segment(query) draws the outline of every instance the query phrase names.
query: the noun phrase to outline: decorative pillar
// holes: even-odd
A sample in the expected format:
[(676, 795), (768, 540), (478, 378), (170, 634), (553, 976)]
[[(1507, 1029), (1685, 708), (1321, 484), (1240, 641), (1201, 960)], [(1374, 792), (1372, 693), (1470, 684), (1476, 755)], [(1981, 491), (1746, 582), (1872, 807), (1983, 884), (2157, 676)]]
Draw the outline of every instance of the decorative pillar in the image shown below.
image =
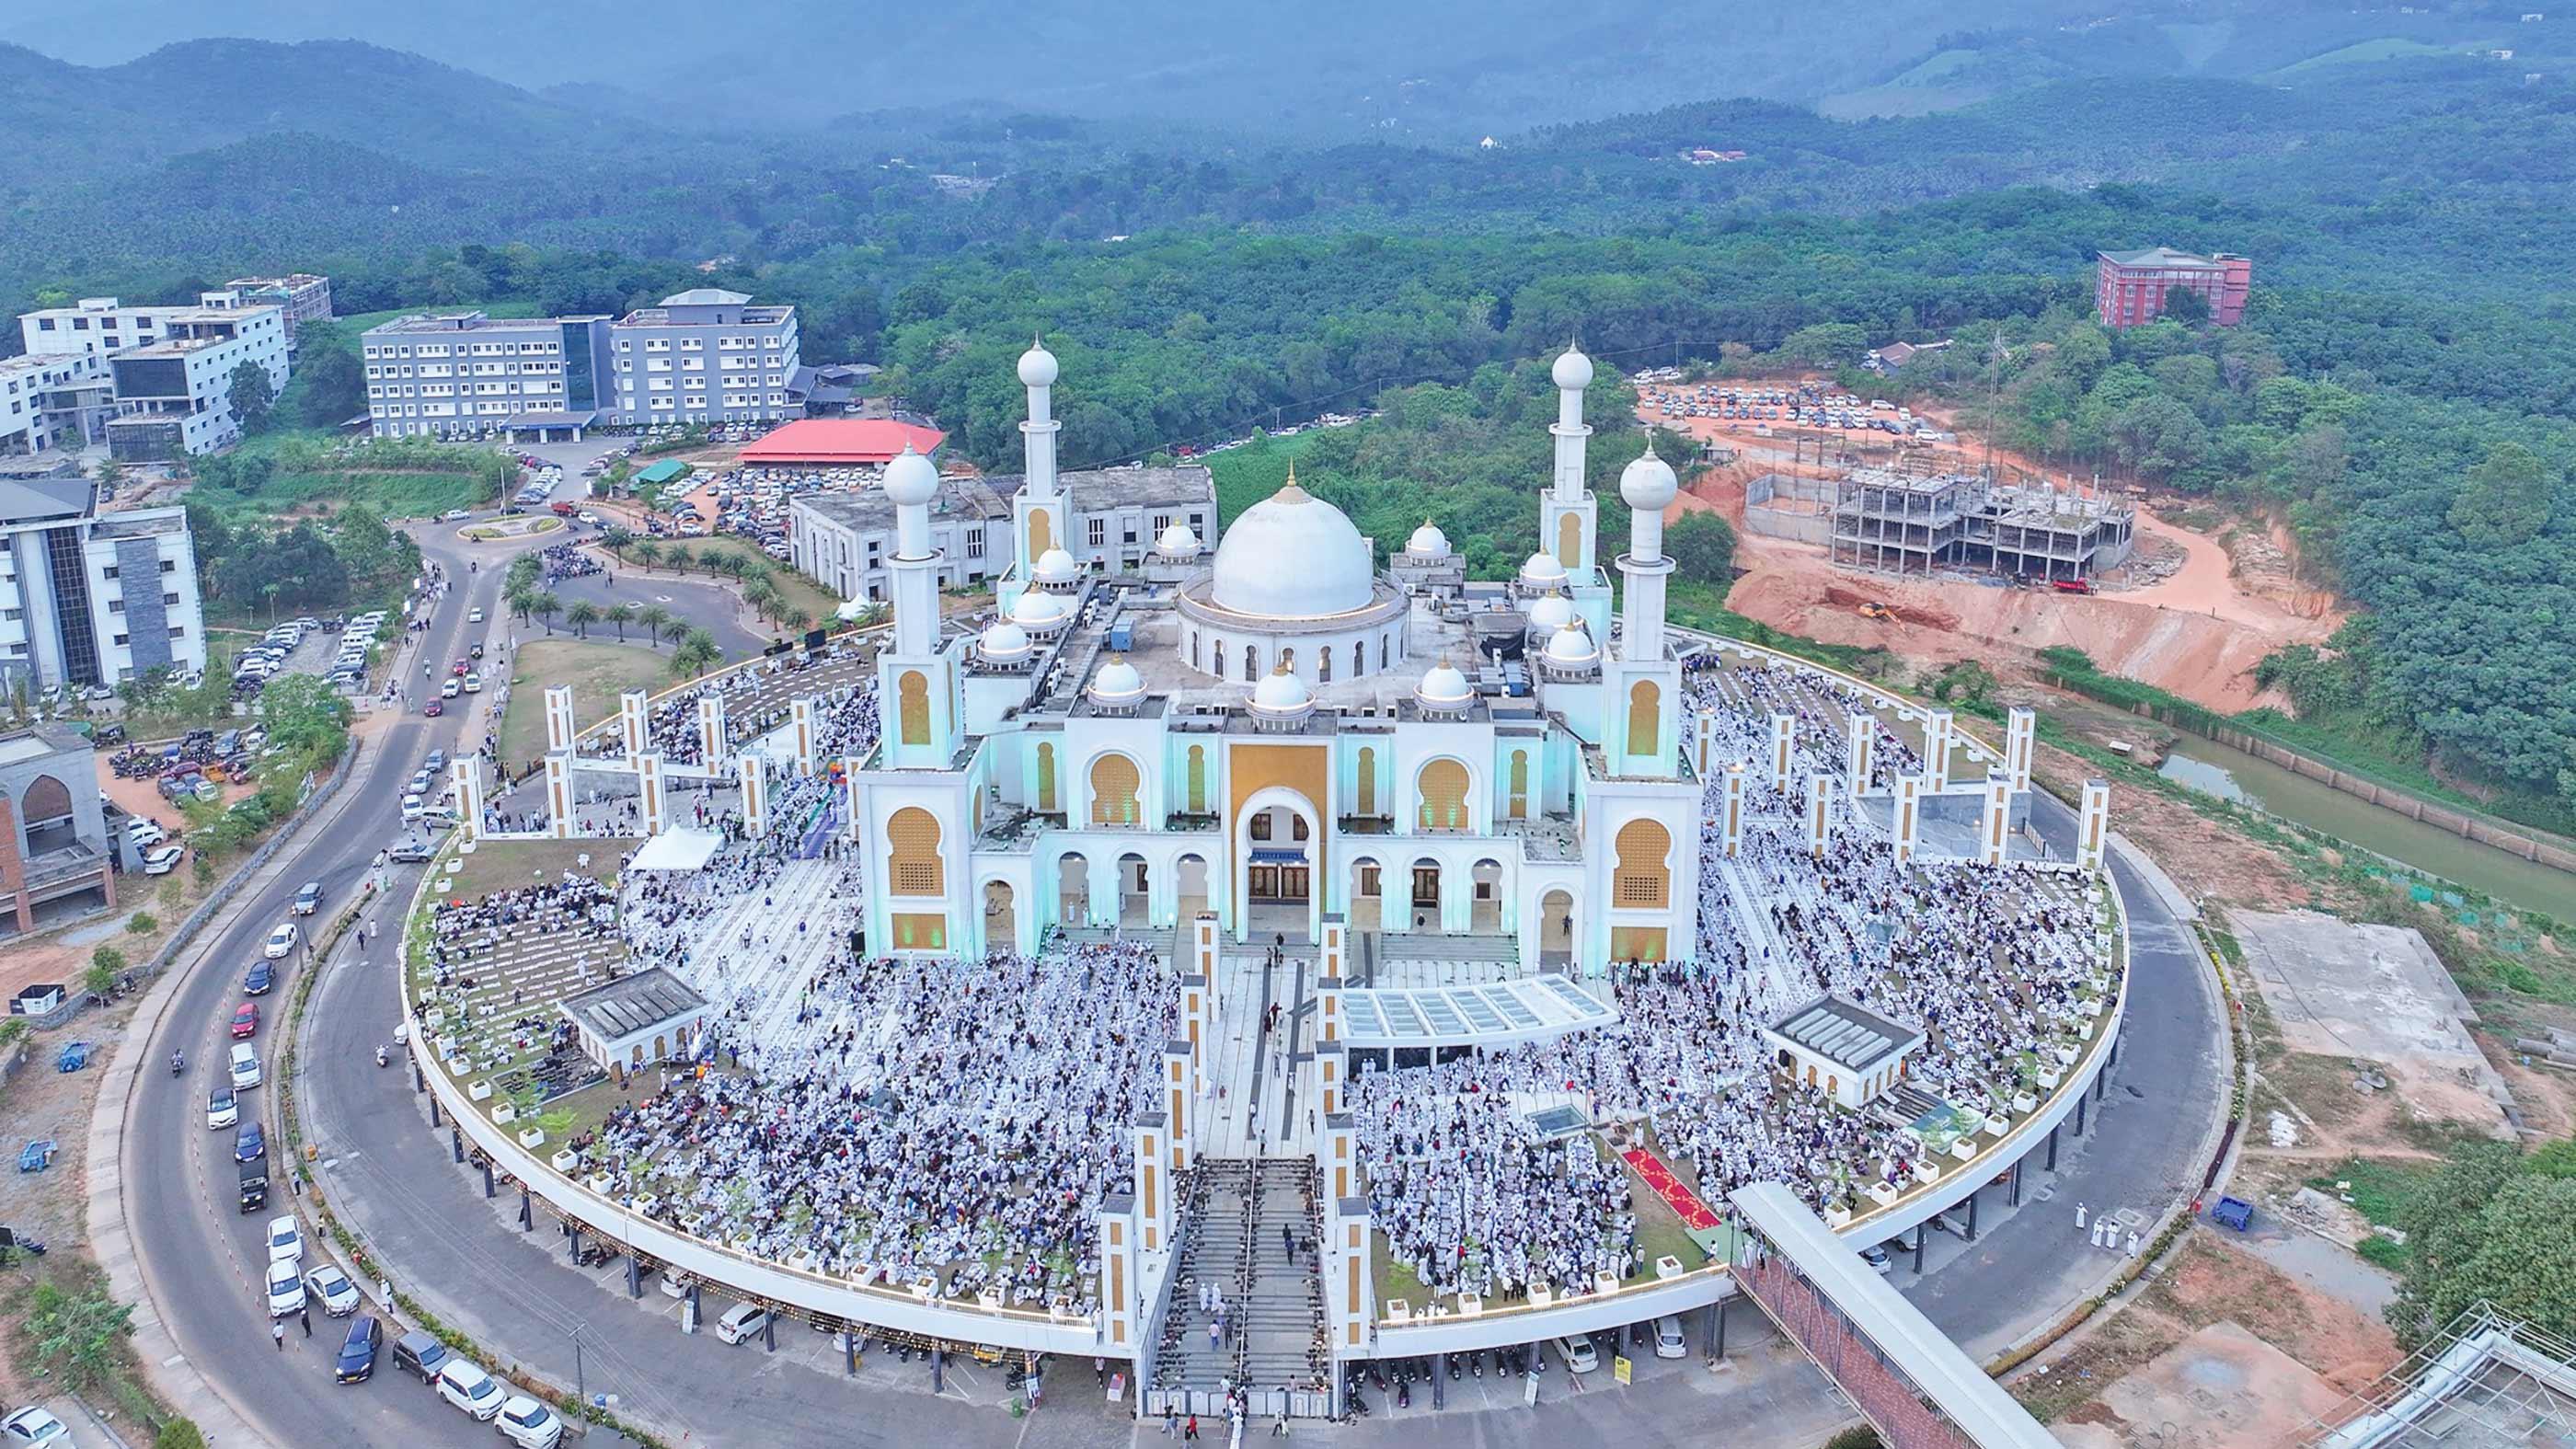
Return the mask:
[(698, 713), (701, 738), (701, 764), (711, 772), (723, 766), (728, 753), (725, 704), (721, 692), (710, 686), (698, 696)]
[(2107, 841), (2107, 820), (2110, 792), (2107, 781), (2097, 779), (2086, 782), (2082, 791), (2077, 847), (2077, 864), (2088, 872), (2099, 872), (2103, 867)]
[(1872, 752), (1875, 740), (1876, 722), (1873, 716), (1859, 711), (1848, 716), (1846, 761), (1845, 768), (1849, 783), (1849, 792), (1854, 799), (1860, 797), (1868, 787), (1872, 765)]
[(550, 834), (557, 839), (571, 839), (575, 834), (574, 800), (569, 755), (560, 751), (548, 753), (544, 762), (545, 787), (549, 817)]
[(2001, 866), (2007, 860), (2012, 792), (2010, 775), (2002, 769), (1991, 769), (1987, 777), (1981, 833), (1981, 859), (1987, 866)]
[(1369, 1346), (1374, 1307), (1370, 1243), (1370, 1204), (1363, 1195), (1340, 1200), (1333, 1213), (1334, 1236), (1330, 1245), (1331, 1261), (1327, 1266), (1326, 1292), (1332, 1345), (1337, 1361), (1363, 1357)]
[(2008, 711), (2005, 767), (2010, 780), (2010, 788), (2017, 794), (2026, 792), (2031, 788), (2035, 759), (2035, 710), (2026, 706), (2015, 706)]
[(1097, 1218), (1101, 1257), (1099, 1295), (1103, 1308), (1103, 1332), (1106, 1357), (1136, 1356), (1136, 1286), (1139, 1280), (1134, 1259), (1134, 1234), (1137, 1221), (1136, 1198), (1130, 1194), (1110, 1194), (1103, 1197)]
[(1164, 1053), (1163, 1080), (1168, 1123), (1167, 1167), (1174, 1172), (1185, 1170), (1193, 1164), (1196, 1119), (1194, 1084), (1191, 1077), (1191, 1054), (1188, 1042), (1176, 1039), (1167, 1043)]
[(1899, 865), (1910, 863), (1919, 848), (1921, 779), (1908, 774), (1898, 779), (1894, 821), (1895, 859)]
[(648, 695), (642, 690), (628, 690), (620, 693), (620, 722), (626, 757), (631, 761), (641, 755), (650, 744)]
[(1355, 1131), (1351, 1116), (1345, 1112), (1325, 1115), (1319, 1155), (1324, 1201), (1331, 1203), (1360, 1195), (1356, 1178)]
[(467, 841), (479, 841), (483, 832), (485, 798), (482, 768), (483, 761), (479, 755), (468, 754), (451, 761), (450, 770), (458, 803), (461, 829)]
[(1174, 1209), (1168, 1178), (1166, 1120), (1161, 1112), (1140, 1114), (1134, 1129), (1134, 1173), (1140, 1250), (1149, 1254), (1164, 1252), (1168, 1244)]
[(573, 747), (576, 732), (571, 689), (570, 685), (552, 685), (544, 689), (544, 713), (548, 751), (567, 750)]
[(1785, 794), (1790, 787), (1795, 725), (1795, 716), (1787, 713), (1773, 713), (1771, 717), (1771, 780), (1775, 789)]
[(1927, 789), (1936, 794), (1948, 788), (1952, 734), (1953, 713), (1945, 709), (1933, 709), (1926, 712), (1924, 729), (1925, 745), (1925, 764), (1924, 775)]
[(815, 716), (815, 701), (808, 697), (797, 697), (791, 701), (791, 719), (796, 762), (800, 775), (811, 776), (819, 772), (819, 739)]
[(1716, 734), (1716, 716), (1712, 711), (1694, 711), (1695, 770), (1704, 780), (1712, 769), (1712, 756)]
[(736, 757), (746, 832), (749, 837), (756, 839), (765, 835), (768, 827), (765, 760), (757, 753), (746, 753)]
[(1213, 988), (1207, 977), (1192, 972), (1178, 979), (1181, 998), (1181, 1026), (1194, 1071), (1203, 1074), (1207, 1071), (1213, 1048), (1212, 1024), (1209, 1011), (1209, 1001)]
[(1318, 1019), (1316, 1041), (1319, 1048), (1340, 1042), (1343, 1038), (1345, 1023), (1343, 992), (1346, 988), (1344, 980), (1339, 975), (1329, 971), (1318, 983)]
[(1320, 921), (1320, 977), (1329, 980), (1347, 977), (1348, 933), (1346, 919), (1340, 912), (1323, 914)]
[(667, 825), (667, 806), (662, 753), (658, 751), (645, 751), (634, 756), (640, 797), (640, 809), (644, 834), (649, 837), (660, 834)]
[(863, 838), (865, 832), (862, 819), (862, 806), (860, 780), (860, 758), (855, 756), (843, 757), (843, 788), (845, 796), (845, 837), (854, 840)]
[(1819, 859), (1824, 855), (1829, 839), (1829, 814), (1832, 792), (1831, 777), (1821, 771), (1814, 771), (1807, 776), (1807, 805), (1808, 831), (1811, 855)]
[(1742, 765), (1731, 765), (1724, 776), (1722, 834), (1724, 856), (1733, 859), (1739, 855), (1742, 841), (1745, 810), (1745, 777)]
[(1347, 1047), (1340, 1042), (1318, 1047), (1314, 1055), (1318, 1070), (1318, 1110), (1328, 1118), (1343, 1111), (1343, 1097), (1348, 1066)]

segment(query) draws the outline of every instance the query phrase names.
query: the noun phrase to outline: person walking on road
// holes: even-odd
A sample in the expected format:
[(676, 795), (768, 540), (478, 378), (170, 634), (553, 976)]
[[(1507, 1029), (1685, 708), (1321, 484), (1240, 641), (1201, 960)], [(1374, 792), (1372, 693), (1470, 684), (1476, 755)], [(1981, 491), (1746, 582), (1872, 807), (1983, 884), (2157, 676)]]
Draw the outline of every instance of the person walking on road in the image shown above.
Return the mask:
[(272, 1319), (272, 1337), (278, 1351), (282, 1354), (285, 1340), (285, 1334), (282, 1319)]
[(1184, 1442), (1197, 1442), (1199, 1437), (1199, 1425), (1194, 1413), (1187, 1418), (1183, 1435)]
[(304, 1337), (310, 1339), (312, 1335), (312, 1328), (309, 1305), (300, 1310), (300, 1318)]

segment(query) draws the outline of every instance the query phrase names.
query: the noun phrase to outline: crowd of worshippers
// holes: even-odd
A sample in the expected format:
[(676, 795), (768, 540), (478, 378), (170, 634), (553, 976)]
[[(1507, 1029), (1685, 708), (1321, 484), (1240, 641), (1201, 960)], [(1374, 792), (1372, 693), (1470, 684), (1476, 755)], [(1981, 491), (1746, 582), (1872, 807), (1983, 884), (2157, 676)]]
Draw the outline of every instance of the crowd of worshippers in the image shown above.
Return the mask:
[[(1905, 1185), (1928, 1145), (1910, 1114), (1883, 1101), (1847, 1111), (1819, 1089), (1776, 1075), (1759, 1029), (1830, 990), (1928, 1036), (1906, 1069), (1912, 1087), (1977, 1114), (1999, 1110), (2041, 1064), (2040, 1049), (2073, 1028), (2079, 1002), (2105, 967), (2081, 884), (2031, 868), (1923, 860), (1901, 868), (1884, 833), (1838, 795), (1828, 850), (1815, 858), (1798, 815), (1756, 815), (1736, 860), (1723, 857), (1722, 783), (1712, 778), (1705, 798), (1696, 960), (1688, 965), (1624, 963), (1610, 972), (1619, 1021), (1605, 1029), (1428, 1066), (1359, 1072), (1350, 1099), (1375, 1220), (1398, 1260), (1433, 1294), (1523, 1295), (1535, 1284), (1561, 1294), (1589, 1292), (1597, 1274), (1642, 1270), (1623, 1168), (1589, 1133), (1555, 1137), (1534, 1116), (1549, 1106), (1576, 1106), (1591, 1121), (1651, 1128), (1653, 1146), (1713, 1203), (1749, 1181), (1783, 1182), (1813, 1207), (1854, 1206), (1873, 1184)], [(1730, 708), (1753, 716), (1767, 749), (1770, 710), (1788, 700), (1751, 693)], [(1723, 722), (1721, 735), (1744, 737), (1746, 720)], [(1753, 901), (1760, 917), (1746, 921), (1738, 901)]]
[(1703, 652), (1686, 663), (1684, 694), (1686, 713), (1707, 712), (1718, 722), (1711, 748), (1713, 759), (1748, 763), (1748, 788), (1768, 798), (1758, 809), (1796, 814), (1804, 802), (1787, 803), (1771, 785), (1772, 713), (1793, 715), (1792, 794), (1803, 792), (1806, 775), (1817, 771), (1841, 777), (1847, 763), (1849, 716), (1870, 716), (1874, 737), (1870, 755), (1870, 788), (1893, 789), (1899, 776), (1923, 773), (1922, 753), (1876, 717), (1875, 701), (1851, 685), (1795, 666), (1767, 661), (1721, 663), (1715, 652)]
[[(663, 754), (668, 763), (686, 765), (706, 763), (698, 699), (710, 693), (724, 700), (727, 743), (734, 749), (792, 725), (792, 699), (811, 696), (817, 703), (816, 754), (825, 760), (872, 751), (878, 735), (877, 688), (872, 675), (836, 686), (805, 690), (790, 686), (795, 674), (857, 658), (858, 644), (845, 638), (813, 656), (814, 663), (800, 662), (809, 656), (782, 654), (667, 695), (650, 706), (647, 721), (648, 747)], [(622, 756), (625, 744), (617, 729), (596, 732), (582, 741), (582, 753), (593, 756)]]
[(507, 889), (472, 901), (441, 901), (432, 911), (426, 957), (436, 986), (470, 989), (479, 984), (470, 978), (477, 960), (489, 958), (504, 941), (523, 942), (532, 937), (569, 933), (583, 938), (615, 933), (615, 895), (606, 883), (568, 871), (557, 881)]

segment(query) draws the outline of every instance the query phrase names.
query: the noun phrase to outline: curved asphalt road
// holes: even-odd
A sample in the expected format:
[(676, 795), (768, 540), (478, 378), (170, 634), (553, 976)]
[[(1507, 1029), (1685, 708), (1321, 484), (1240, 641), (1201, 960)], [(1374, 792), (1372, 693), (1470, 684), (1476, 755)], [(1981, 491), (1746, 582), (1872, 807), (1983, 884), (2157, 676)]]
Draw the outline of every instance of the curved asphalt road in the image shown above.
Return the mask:
[[(778, 1354), (683, 1337), (652, 1287), (641, 1305), (626, 1303), (621, 1268), (576, 1271), (548, 1217), (526, 1234), (515, 1230), (515, 1194), (484, 1202), (475, 1176), (453, 1165), (447, 1133), (429, 1133), (406, 1072), (376, 1069), (371, 1052), (399, 1015), (389, 952), (357, 965), (353, 949), (326, 966), (309, 1025), (302, 1099), (334, 1201), (419, 1289), (454, 1305), (482, 1343), (557, 1380), (617, 1394), (627, 1408), (723, 1443), (1127, 1444), (1134, 1427), (1084, 1386), (1017, 1423), (987, 1405), (925, 1394), (922, 1369), (872, 1362), (855, 1386), (803, 1328), (780, 1333)], [(337, 1337), (318, 1320), (312, 1349), (292, 1330), (283, 1362), (269, 1344), (257, 1283), (263, 1215), (234, 1213), (231, 1135), (204, 1129), (202, 1100), (245, 967), (303, 879), (322, 879), (332, 906), (349, 898), (374, 852), (398, 833), (397, 785), (433, 746), (453, 747), (458, 725), (412, 716), (386, 733), (349, 789), (360, 793), (334, 828), (291, 848), (293, 862), (220, 939), (174, 1005), (164, 1036), (186, 1042), (193, 1064), (184, 1088), (148, 1070), (124, 1142), (130, 1211), (148, 1285), (185, 1354), (282, 1445), (454, 1443), (466, 1423), (407, 1378), (337, 1389), (326, 1377)], [(1900, 1258), (1896, 1280), (1944, 1330), (1982, 1354), (2001, 1346), (2041, 1308), (2073, 1299), (2115, 1265), (2072, 1227), (2072, 1201), (2152, 1219), (2199, 1179), (2203, 1138), (2225, 1084), (2218, 1003), (2186, 930), (2124, 860), (2113, 867), (2130, 908), (2133, 982), (2121, 1064), (2085, 1138), (2063, 1137), (2056, 1174), (2031, 1159), (2022, 1209), (2007, 1212), (2001, 1189), (1986, 1192), (1978, 1243), (1935, 1236), (1922, 1277)], [(1354, 1442), (1543, 1444), (1610, 1431), (1631, 1444), (1694, 1443), (1732, 1406), (1706, 1375), (1674, 1375), (1553, 1402), (1538, 1414), (1409, 1416), (1345, 1431)], [(465, 608), (494, 605), (499, 569), (463, 576), (465, 547), (441, 529), (424, 546), (467, 585), (444, 602), (429, 638), (433, 660), (462, 654)], [(2064, 848), (2075, 822), (2062, 803), (2034, 795), (2041, 832)], [(392, 901), (408, 897), (407, 871), (392, 882)], [(1748, 1381), (1749, 1401), (1773, 1391)]]

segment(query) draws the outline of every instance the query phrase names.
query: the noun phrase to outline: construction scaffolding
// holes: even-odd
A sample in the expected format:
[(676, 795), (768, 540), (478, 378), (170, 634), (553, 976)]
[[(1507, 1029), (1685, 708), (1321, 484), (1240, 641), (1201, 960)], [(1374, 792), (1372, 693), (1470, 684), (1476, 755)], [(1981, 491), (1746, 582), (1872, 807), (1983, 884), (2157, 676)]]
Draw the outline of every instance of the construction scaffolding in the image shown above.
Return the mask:
[(2296, 1442), (2305, 1449), (2523, 1449), (2576, 1443), (2576, 1347), (2531, 1325), (2501, 1317), (2482, 1299), (2398, 1366), (2315, 1421)]
[(1830, 546), (1833, 561), (1846, 566), (1902, 574), (1928, 574), (1942, 569), (1988, 573), (2039, 583), (2090, 579), (2127, 561), (2135, 545), (2135, 508), (2128, 502), (2057, 487), (2041, 480), (2000, 484), (1984, 471), (1921, 471), (1900, 466), (1865, 466), (1848, 472), (1836, 486)]

